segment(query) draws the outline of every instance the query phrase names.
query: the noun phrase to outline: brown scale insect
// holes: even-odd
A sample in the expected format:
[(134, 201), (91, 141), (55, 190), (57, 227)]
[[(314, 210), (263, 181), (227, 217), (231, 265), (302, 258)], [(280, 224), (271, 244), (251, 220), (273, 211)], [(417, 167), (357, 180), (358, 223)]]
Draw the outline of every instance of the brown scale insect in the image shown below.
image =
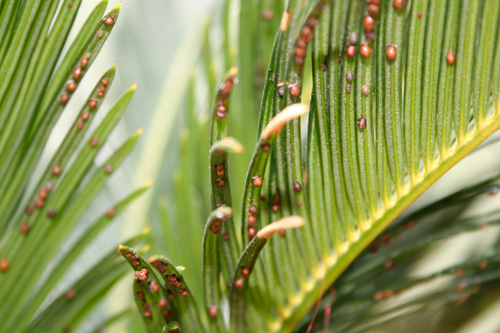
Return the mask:
[(271, 150), (271, 146), (267, 143), (263, 144), (261, 147), (262, 151), (267, 152), (269, 152)]
[(356, 32), (353, 32), (349, 34), (349, 43), (353, 45), (355, 45), (358, 41), (358, 36)]
[[(300, 66), (303, 65), (304, 61), (304, 58), (296, 56), (294, 56), (294, 60), (296, 64)], [(279, 92), (279, 89), (278, 90)]]
[(318, 22), (318, 18), (314, 16), (310, 18), (309, 18), (307, 22), (307, 26), (312, 27), (310, 28), (314, 28), (317, 24)]
[(351, 85), (347, 85), (346, 88), (346, 93), (351, 93)]
[(70, 81), (67, 85), (66, 87), (69, 92), (74, 92), (72, 91), (76, 90), (77, 85), (76, 82), (72, 81)]
[(360, 116), (362, 117), (358, 119), (358, 126), (360, 130), (364, 130), (366, 127), (366, 120), (363, 115)]
[(422, 17), (422, 12), (419, 12), (418, 15), (418, 19), (421, 19)]
[(225, 172), (224, 167), (222, 163), (215, 165), (216, 169), (216, 171), (218, 176), (223, 176)]
[(62, 93), (60, 96), (60, 103), (64, 105), (67, 104), (70, 98), (70, 95), (67, 93)]
[(346, 53), (347, 57), (351, 58), (354, 57), (354, 56), (356, 52), (356, 47), (353, 45), (349, 45), (346, 50)]
[(310, 43), (312, 39), (313, 32), (311, 28), (308, 26), (304, 26), (301, 31), (301, 36), (299, 37), (307, 43)]
[(228, 233), (223, 233), (222, 237), (223, 237), (224, 240), (229, 240), (230, 236), (230, 234)]
[(75, 294), (74, 290), (71, 289), (69, 290), (65, 293), (65, 298), (69, 300), (73, 299), (75, 295)]
[(101, 80), (101, 84), (104, 86), (107, 86), (109, 84), (109, 80), (108, 78), (104, 78)]
[(279, 236), (284, 237), (285, 235), (285, 230), (283, 229), (279, 229), (278, 232)]
[(148, 310), (143, 313), (144, 317), (150, 318), (152, 315), (151, 311)]
[(260, 200), (262, 201), (266, 201), (266, 199), (267, 199), (265, 194), (261, 194), (260, 196)]
[(92, 138), (90, 142), (90, 144), (92, 147), (96, 147), (97, 146), (99, 142), (98, 138)]
[(390, 234), (385, 234), (380, 237), (381, 242), (386, 243), (386, 244), (390, 242), (391, 236), (390, 238)]
[(186, 297), (190, 294), (189, 293), (186, 289), (183, 289), (180, 293), (181, 296)]
[(89, 109), (91, 109), (92, 110), (96, 108), (98, 103), (97, 100), (93, 99), (90, 99), (89, 104)]
[(20, 229), (19, 230), (22, 234), (26, 234), (28, 233), (30, 228), (28, 222), (24, 221), (26, 222), (24, 222), (20, 225)]
[(170, 312), (168, 309), (166, 309), (162, 311), (162, 316), (165, 317), (169, 316)]
[(274, 205), (278, 205), (280, 202), (280, 198), (278, 194), (275, 194), (273, 198), (273, 203)]
[(47, 216), (50, 218), (52, 218), (56, 216), (56, 211), (53, 209), (49, 209), (47, 213)]
[(132, 263), (134, 266), (139, 266), (140, 264), (140, 260), (136, 259), (134, 259), (133, 258)]
[(394, 264), (393, 260), (389, 260), (384, 263), (384, 267), (387, 269), (391, 268)]
[(381, 1), (382, 0), (370, 0), (370, 2), (368, 3), (376, 5), (380, 5)]
[(388, 298), (392, 296), (393, 294), (393, 290), (391, 289), (386, 289), (385, 291), (384, 289), (383, 296), (386, 298)]
[(263, 12), (262, 17), (267, 21), (271, 21), (273, 17), (273, 12), (270, 10), (268, 9)]
[(212, 307), (209, 307), (208, 312), (209, 316), (213, 318), (216, 318), (218, 314), (218, 308), (214, 306), (210, 306)]
[(243, 287), (244, 281), (243, 279), (240, 279), (236, 280), (234, 284), (235, 288), (239, 289)]
[(347, 82), (352, 82), (353, 78), (353, 74), (352, 71), (349, 71), (347, 72), (345, 77), (346, 77)]
[(300, 92), (301, 92), (300, 88), (296, 85), (293, 85), (289, 86), (289, 91), (291, 96), (296, 97), (300, 96)]
[(105, 93), (101, 91), (100, 91), (97, 93), (98, 97), (104, 97)]
[(368, 7), (368, 12), (372, 15), (376, 15), (378, 14), (380, 9), (378, 5), (373, 4), (369, 4)]
[(375, 36), (375, 32), (371, 31), (367, 31), (366, 33), (365, 31), (365, 38), (368, 40), (375, 40), (376, 34)]
[(106, 212), (106, 216), (109, 217), (113, 217), (115, 214), (116, 213), (114, 208), (113, 207), (109, 208)]
[(111, 165), (107, 165), (105, 168), (105, 172), (108, 174), (109, 174), (113, 171), (113, 167)]
[(67, 6), (69, 10), (70, 9), (71, 9), (73, 4), (71, 3), (73, 2), (68, 2)]
[(75, 79), (79, 79), (81, 77), (82, 73), (82, 69), (78, 67), (77, 67), (73, 70), (72, 74), (74, 78)]
[(258, 175), (252, 178), (252, 185), (255, 187), (259, 187), (261, 186), (263, 182), (262, 177), (261, 177)]
[(248, 238), (250, 239), (250, 240), (254, 238), (256, 234), (256, 229), (253, 227), (249, 227), (247, 231)]
[(221, 179), (218, 179), (217, 182), (218, 186), (222, 188), (225, 187), (226, 182), (225, 181), (222, 177)]
[(258, 212), (258, 207), (256, 205), (252, 205), (249, 209), (249, 212), (252, 214), (257, 214)]
[(29, 215), (31, 215), (34, 211), (34, 207), (32, 206), (28, 206), (26, 209), (26, 213)]
[(41, 188), (38, 192), (38, 197), (43, 200), (45, 200), (48, 194), (48, 193), (47, 189), (43, 188)]
[(165, 308), (167, 305), (168, 304), (166, 300), (165, 299), (161, 299), (158, 301), (158, 305), (162, 308)]
[(44, 200), (43, 200), (39, 198), (38, 197), (35, 201), (35, 206), (38, 208), (42, 208), (44, 205)]
[(328, 70), (327, 69), (327, 66), (324, 64), (321, 65), (321, 70), (324, 71)]
[(364, 27), (366, 31), (371, 31), (374, 29), (375, 25), (375, 21), (373, 17), (369, 15), (366, 15), (364, 18), (363, 23), (363, 27)]
[(81, 116), (81, 120), (85, 122), (86, 121), (89, 119), (90, 114), (87, 112), (83, 112)]
[(143, 281), (147, 279), (148, 277), (148, 270), (147, 268), (143, 268), (139, 271), (137, 271), (135, 272), (137, 276), (136, 276), (139, 280)]
[(105, 34), (106, 33), (102, 30), (100, 30), (96, 33), (97, 37), (102, 38)]
[(458, 277), (459, 276), (463, 275), (464, 271), (463, 269), (459, 268), (458, 268), (454, 271), (454, 275)]
[(295, 181), (294, 183), (293, 181), (293, 188), (294, 192), (299, 193), (302, 191), (302, 187), (299, 182)]
[(139, 291), (137, 294), (138, 297), (143, 300), (145, 299), (145, 296), (143, 291)]
[(279, 210), (279, 205), (272, 205), (272, 206), (271, 208), (274, 213), (277, 213)]
[(53, 183), (51, 182), (47, 182), (45, 186), (45, 188), (48, 190), (46, 191), (51, 191), (53, 188)]
[(216, 113), (216, 117), (220, 120), (224, 119), (226, 117), (227, 113), (225, 111), (223, 112), (219, 110), (217, 110)]
[(248, 225), (252, 227), (255, 225), (256, 221), (256, 220), (255, 216), (251, 215), (249, 215), (247, 221), (248, 221)]
[(480, 269), (484, 269), (487, 268), (488, 264), (486, 261), (483, 261), (479, 263), (479, 267)]
[(80, 123), (77, 124), (77, 130), (80, 131), (84, 128), (84, 124), (80, 122)]
[(108, 16), (104, 21), (104, 22), (107, 26), (111, 26), (114, 22), (114, 19), (112, 17)]
[(83, 57), (80, 62), (81, 67), (85, 68), (88, 64), (89, 59), (87, 57)]
[(386, 56), (388, 60), (394, 60), (396, 58), (397, 54), (397, 50), (395, 46), (393, 45), (388, 45), (387, 49), (386, 50)]
[(373, 300), (376, 301), (382, 300), (384, 297), (384, 296), (383, 292), (376, 292), (373, 297)]
[(242, 268), (241, 276), (244, 278), (248, 279), (250, 276), (250, 271), (249, 267), (245, 267), (247, 266), (243, 267)]
[(371, 46), (370, 48), (369, 44), (362, 44), (360, 48), (360, 53), (362, 57), (366, 58), (370, 57), (371, 53)]
[(364, 95), (368, 95), (370, 91), (369, 87), (367, 86), (369, 85), (363, 85), (361, 88), (361, 93)]
[(454, 63), (455, 59), (454, 51), (450, 50), (447, 53), (446, 57), (446, 61), (448, 65), (452, 65)]
[(106, 90), (106, 86), (102, 85), (100, 85), (99, 88), (99, 92), (105, 92)]
[(218, 234), (221, 230), (221, 226), (222, 222), (219, 220), (215, 220), (212, 224), (210, 228), (210, 231), (214, 234)]
[(160, 290), (159, 285), (155, 282), (153, 282), (155, 281), (151, 282), (149, 286), (150, 290), (154, 292), (158, 292)]
[(224, 104), (220, 104), (222, 105), (218, 105), (216, 111), (223, 113), (227, 112), (226, 111), (226, 108)]
[(6, 258), (2, 258), (1, 260), (0, 258), (0, 272), (6, 272), (8, 269), (10, 265), (8, 260)]
[(395, 9), (399, 10), (403, 9), (405, 4), (404, 5), (404, 0), (394, 0), (393, 5)]
[(305, 58), (307, 55), (306, 49), (305, 48), (297, 47), (295, 49), (295, 56), (302, 58)]

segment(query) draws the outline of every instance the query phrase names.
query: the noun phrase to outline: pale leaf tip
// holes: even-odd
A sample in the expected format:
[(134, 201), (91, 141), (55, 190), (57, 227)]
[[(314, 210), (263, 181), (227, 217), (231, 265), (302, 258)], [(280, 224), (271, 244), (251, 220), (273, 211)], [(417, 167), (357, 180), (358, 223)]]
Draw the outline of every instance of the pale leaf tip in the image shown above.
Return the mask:
[(155, 180), (151, 180), (147, 182), (146, 185), (147, 187), (151, 187), (155, 182)]
[(283, 127), (288, 121), (299, 117), (309, 112), (309, 106), (305, 104), (300, 103), (296, 103), (289, 106), (275, 116), (267, 125), (262, 132), (261, 136), (263, 140), (268, 140), (273, 134), (276, 135), (281, 131)]
[(289, 216), (281, 219), (266, 226), (260, 230), (257, 234), (258, 239), (262, 239), (264, 238), (268, 241), (274, 234), (277, 231), (281, 229), (289, 229), (301, 227), (305, 224), (305, 220), (299, 216)]
[(286, 32), (287, 28), (290, 22), (291, 16), (291, 15), (289, 11), (285, 11), (283, 14), (281, 21), (280, 28), (280, 29), (282, 32)]

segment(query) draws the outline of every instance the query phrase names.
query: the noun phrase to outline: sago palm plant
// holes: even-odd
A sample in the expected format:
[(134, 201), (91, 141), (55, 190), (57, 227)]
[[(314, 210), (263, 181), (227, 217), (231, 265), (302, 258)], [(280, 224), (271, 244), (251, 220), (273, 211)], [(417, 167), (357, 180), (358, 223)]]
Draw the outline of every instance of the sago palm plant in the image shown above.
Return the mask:
[[(69, 103), (117, 22), (120, 5), (105, 14), (107, 1), (100, 2), (91, 13), (74, 39), (67, 39), (83, 1), (10, 0), (0, 2), (0, 186), (2, 193), (0, 204), (0, 304), (1, 332), (62, 332), (80, 324), (125, 272), (116, 251), (107, 254), (62, 295), (55, 287), (60, 283), (71, 265), (77, 263), (93, 239), (135, 198), (147, 189), (150, 184), (130, 194), (102, 213), (100, 218), (85, 226), (86, 232), (73, 239), (69, 250), (60, 250), (93, 200), (103, 188), (107, 180), (130, 154), (140, 135), (141, 129), (108, 156), (105, 164), (94, 166), (94, 159), (122, 116), (135, 91), (135, 85), (121, 97), (109, 111), (102, 111), (100, 107), (115, 78), (115, 64), (103, 74), (90, 93), (47, 166), (40, 161), (50, 136)], [(102, 121), (93, 121), (97, 113), (106, 114)], [(145, 235), (140, 235), (130, 241), (137, 245)], [(37, 186), (29, 186), (31, 181)]]
[[(164, 251), (170, 257), (152, 256), (148, 260), (126, 245), (118, 249), (134, 270), (133, 293), (148, 332), (183, 330), (189, 332), (288, 332), (330, 331), (339, 332), (394, 331), (451, 331), (497, 298), (500, 259), (495, 241), (488, 253), (480, 252), (453, 265), (419, 275), (412, 274), (414, 264), (442, 240), (499, 223), (497, 210), (464, 215), (465, 208), (486, 193), (495, 194), (498, 174), (479, 179), (476, 184), (395, 220), (429, 187), (500, 127), (498, 100), (500, 73), (500, 3), (493, 0), (448, 0), (256, 1), (240, 1), (237, 46), (234, 41), (234, 2), (224, 1), (222, 62), (214, 59), (209, 27), (203, 49), (204, 78), (193, 74), (186, 105), (186, 131), (181, 132), (179, 170), (173, 178), (169, 199), (160, 201), (160, 225), (152, 240), (155, 250)], [(198, 117), (196, 100), (203, 78), (213, 95), (208, 109), (210, 122)], [(231, 156), (255, 145), (245, 177), (242, 171), (246, 159)], [(228, 71), (216, 90), (214, 81), (222, 67)], [(211, 187), (209, 192), (203, 165), (208, 166)], [(242, 201), (235, 201), (235, 193), (242, 195)], [(298, 118), (308, 112), (307, 120)], [(251, 141), (257, 131), (257, 143)], [(456, 304), (466, 303), (457, 310)]]

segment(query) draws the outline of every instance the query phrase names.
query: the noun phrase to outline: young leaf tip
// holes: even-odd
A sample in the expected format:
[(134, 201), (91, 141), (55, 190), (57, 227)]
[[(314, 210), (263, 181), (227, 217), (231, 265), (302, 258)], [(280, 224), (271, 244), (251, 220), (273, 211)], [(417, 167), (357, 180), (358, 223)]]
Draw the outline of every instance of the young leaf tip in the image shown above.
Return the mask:
[(154, 186), (155, 180), (151, 180), (146, 183), (146, 187), (151, 187), (153, 184)]
[(291, 14), (289, 11), (285, 11), (283, 14), (283, 15), (281, 20), (280, 29), (282, 32), (286, 32), (286, 31), (291, 19)]
[(130, 90), (135, 91), (136, 87), (137, 89), (138, 82), (134, 83), (134, 84), (130, 89)]
[(277, 135), (288, 121), (299, 117), (309, 112), (309, 106), (305, 104), (300, 103), (296, 103), (291, 105), (287, 107), (273, 118), (263, 130), (261, 136), (263, 140), (268, 140), (273, 135)]
[(272, 237), (276, 231), (283, 229), (290, 229), (300, 227), (304, 225), (306, 221), (302, 217), (298, 216), (289, 216), (283, 218), (268, 225), (263, 228), (256, 234), (259, 239), (265, 238), (268, 241)]

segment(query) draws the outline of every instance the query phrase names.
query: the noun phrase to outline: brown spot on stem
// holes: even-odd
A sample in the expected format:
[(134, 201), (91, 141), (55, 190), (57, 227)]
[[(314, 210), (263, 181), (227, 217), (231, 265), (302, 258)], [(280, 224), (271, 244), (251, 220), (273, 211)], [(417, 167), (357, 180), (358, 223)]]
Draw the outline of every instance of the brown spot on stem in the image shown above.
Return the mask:
[(387, 59), (391, 61), (395, 59), (397, 55), (397, 50), (395, 46), (393, 45), (388, 45), (387, 49), (386, 50), (386, 55)]
[(258, 212), (258, 207), (256, 205), (252, 205), (249, 209), (249, 212), (252, 214), (257, 214)]
[(19, 229), (22, 234), (26, 234), (28, 233), (30, 228), (28, 222), (24, 221), (26, 222), (24, 222), (20, 225), (20, 229)]
[(452, 65), (454, 63), (455, 59), (454, 51), (450, 50), (447, 52), (446, 59), (448, 65)]
[(367, 31), (371, 31), (374, 29), (375, 25), (375, 20), (372, 16), (368, 15), (367, 14), (364, 18), (363, 22), (363, 26)]
[(180, 293), (181, 296), (186, 297), (190, 294), (189, 293), (186, 289), (183, 289)]
[(61, 169), (59, 165), (55, 165), (52, 170), (53, 175), (57, 176), (60, 175), (61, 171)]
[(107, 86), (109, 84), (109, 80), (108, 78), (104, 78), (101, 80), (101, 84), (104, 86)]
[(90, 142), (90, 144), (92, 147), (96, 147), (97, 146), (99, 142), (98, 138), (92, 138)]
[(108, 175), (109, 174), (113, 171), (113, 166), (108, 164), (107, 166), (106, 164), (105, 171)]
[(155, 281), (151, 282), (149, 286), (150, 290), (154, 292), (158, 292), (160, 290), (159, 285), (155, 282), (153, 282)]
[(82, 69), (78, 67), (74, 68), (74, 69), (72, 73), (74, 79), (79, 79), (81, 77), (82, 73)]
[(69, 92), (72, 92), (76, 90), (77, 86), (76, 82), (72, 81), (70, 81), (67, 85), (66, 87)]
[(235, 288), (239, 289), (243, 287), (244, 281), (243, 279), (240, 279), (236, 280), (234, 284)]
[(108, 16), (109, 17), (105, 18), (104, 22), (107, 26), (111, 26), (114, 22), (114, 19), (112, 17)]
[(167, 303), (166, 299), (162, 299), (164, 298), (160, 299), (158, 302), (158, 304), (161, 308), (165, 308), (167, 306), (168, 302)]
[(370, 48), (369, 44), (362, 44), (360, 48), (360, 53), (362, 57), (366, 58), (370, 57), (371, 53), (371, 46)]
[(353, 45), (349, 45), (346, 50), (346, 53), (347, 57), (351, 58), (354, 57), (354, 56), (356, 52), (356, 47)]
[(8, 260), (6, 258), (2, 258), (1, 260), (0, 258), (0, 272), (6, 272), (9, 268), (10, 264)]
[(81, 67), (85, 68), (88, 64), (89, 59), (87, 57), (83, 57), (80, 62)]
[(93, 99), (90, 99), (89, 104), (89, 109), (91, 109), (92, 110), (96, 108), (98, 103), (97, 100)]
[(300, 96), (300, 92), (301, 92), (300, 88), (296, 85), (291, 85), (293, 86), (289, 86), (289, 89), (291, 96), (296, 97)]
[(254, 238), (256, 234), (256, 229), (253, 227), (249, 227), (247, 231), (248, 238), (250, 239), (250, 240)]
[(222, 223), (221, 220), (220, 220), (216, 219), (218, 220), (213, 221), (212, 226), (211, 224), (210, 230), (213, 234), (217, 234), (221, 231), (221, 227)]
[(64, 105), (67, 104), (70, 98), (70, 95), (67, 93), (62, 93), (60, 96), (60, 103)]
[(209, 307), (208, 312), (209, 316), (213, 318), (216, 318), (218, 314), (218, 308), (214, 306), (210, 306), (212, 307)]
[(404, 8), (404, 0), (394, 0), (393, 5), (395, 9), (400, 10)]
[(255, 187), (259, 187), (261, 186), (263, 182), (262, 178), (258, 175), (252, 178), (252, 185)]
[(112, 207), (108, 209), (106, 213), (106, 216), (111, 217), (113, 217), (115, 214), (115, 209)]
[(294, 192), (299, 193), (302, 191), (302, 187), (299, 182), (295, 181), (294, 183), (293, 181), (293, 188)]
[(85, 122), (86, 121), (89, 119), (90, 114), (87, 112), (83, 112), (81, 116), (81, 120)]
[(222, 235), (224, 240), (229, 240), (230, 236), (230, 234), (228, 233), (223, 233), (223, 235)]
[(75, 294), (74, 290), (70, 289), (71, 290), (68, 290), (65, 294), (66, 299), (70, 300), (74, 298)]

